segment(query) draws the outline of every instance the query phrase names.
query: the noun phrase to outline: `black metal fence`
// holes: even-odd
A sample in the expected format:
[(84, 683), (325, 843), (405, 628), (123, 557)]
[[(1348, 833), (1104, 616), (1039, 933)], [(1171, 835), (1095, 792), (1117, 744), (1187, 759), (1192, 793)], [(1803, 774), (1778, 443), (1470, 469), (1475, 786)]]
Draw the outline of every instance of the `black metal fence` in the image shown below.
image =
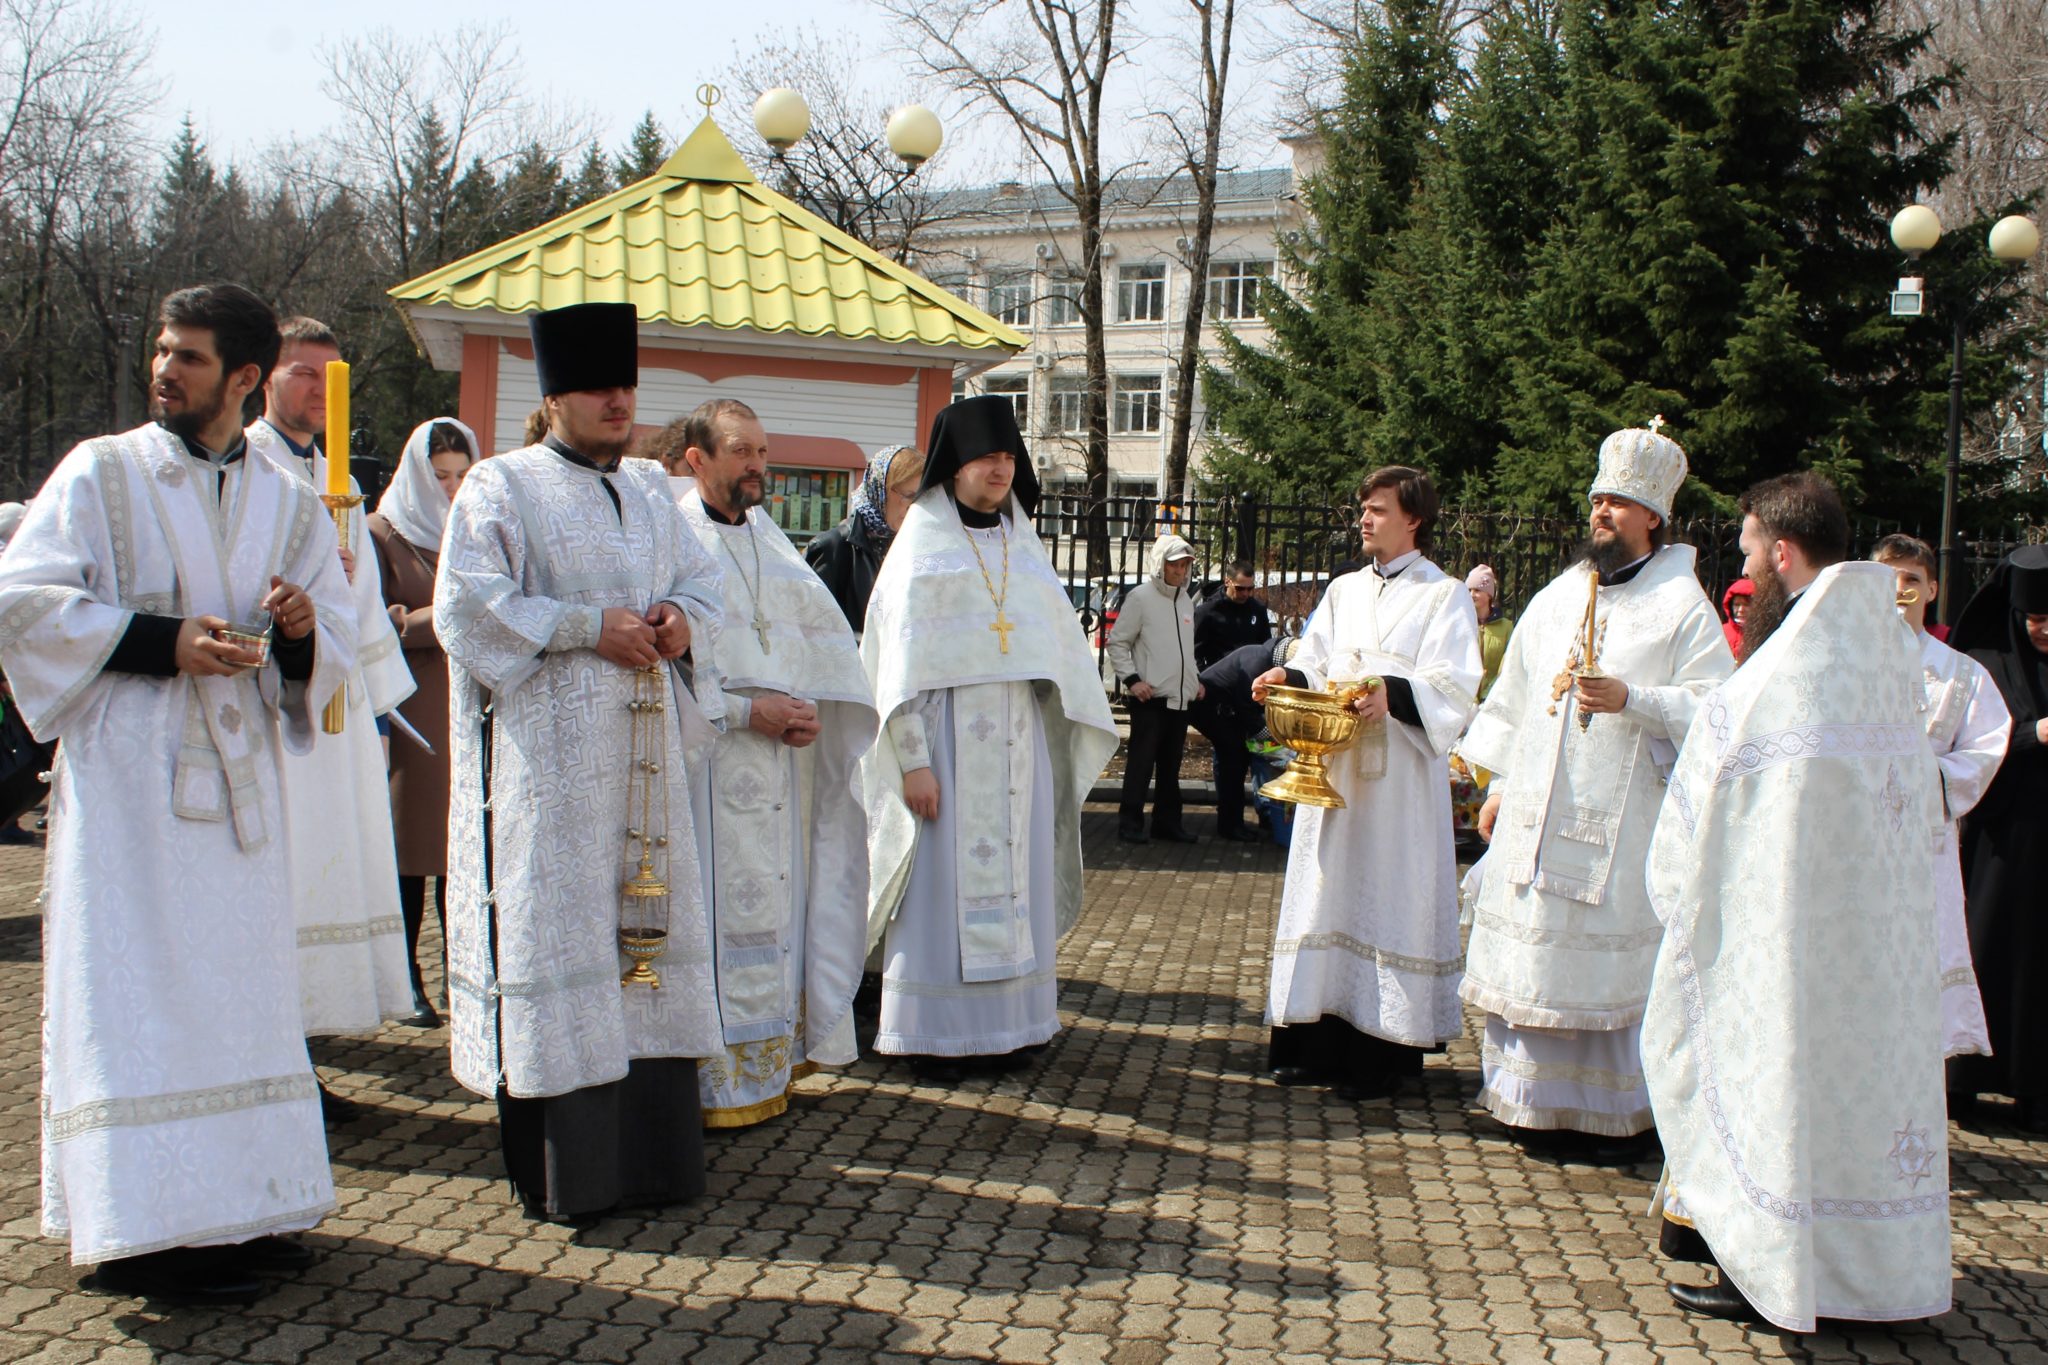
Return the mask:
[[(1187, 539), (1197, 550), (1197, 577), (1204, 586), (1219, 578), (1225, 565), (1241, 559), (1251, 564), (1269, 608), (1291, 630), (1312, 609), (1335, 569), (1360, 557), (1356, 507), (1347, 496), (1325, 504), (1277, 504), (1238, 494), (1176, 505), (1141, 497), (1110, 498), (1105, 506), (1108, 573), (1091, 576), (1086, 531), (1088, 496), (1056, 493), (1044, 497), (1036, 520), (1053, 563), (1091, 627), (1124, 589), (1146, 577), (1146, 558), (1157, 536), (1171, 532)], [(1492, 566), (1501, 580), (1503, 609), (1517, 616), (1535, 592), (1576, 558), (1587, 532), (1585, 522), (1469, 504), (1445, 509), (1436, 527), (1430, 556), (1447, 571), (1461, 576), (1480, 562)], [(1673, 539), (1696, 547), (1700, 581), (1717, 605), (1726, 586), (1741, 574), (1740, 522), (1737, 518), (1704, 517), (1673, 520)], [(2048, 528), (2016, 525), (1962, 535), (1962, 569), (1956, 591), (1958, 604), (2003, 556), (2019, 545), (2048, 541)], [(1933, 544), (1939, 532), (1860, 518), (1853, 525), (1852, 552), (1861, 556), (1884, 534), (1907, 528)]]

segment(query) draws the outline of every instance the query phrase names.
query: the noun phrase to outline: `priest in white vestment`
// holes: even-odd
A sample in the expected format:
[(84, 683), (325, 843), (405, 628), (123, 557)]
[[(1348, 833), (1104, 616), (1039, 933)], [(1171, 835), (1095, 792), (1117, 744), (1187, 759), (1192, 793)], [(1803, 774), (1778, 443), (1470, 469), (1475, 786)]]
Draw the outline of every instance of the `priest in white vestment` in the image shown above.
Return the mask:
[[(349, 681), (345, 729), (338, 736), (322, 733), (309, 753), (287, 755), (284, 766), (286, 821), (301, 964), (300, 983), (308, 1036), (364, 1034), (413, 1011), (413, 1001), (397, 887), (397, 868), (384, 752), (375, 721), (412, 693), (414, 685), (383, 602), (377, 559), (368, 542), (364, 511), (351, 509), (348, 563), (358, 642), (356, 671)], [(341, 359), (333, 332), (314, 319), (285, 319), (279, 361), (265, 387), (265, 415), (246, 429), (251, 451), (319, 493), (327, 487), (327, 459), (315, 436), (325, 428), (325, 362)], [(331, 1118), (352, 1117), (353, 1107), (326, 1096)]]
[[(97, 1265), (98, 1288), (180, 1303), (223, 1304), (257, 1297), (263, 1271), (308, 1263), (311, 1252), (275, 1234), (311, 1227), (335, 1207), (320, 1106), (303, 1036), (279, 783), (281, 750), (311, 746), (323, 704), (353, 671), (354, 622), (331, 521), (311, 491), (246, 453), (239, 408), (277, 357), (276, 319), (267, 304), (235, 286), (202, 286), (166, 298), (152, 382), (154, 424), (84, 443), (58, 464), (0, 562), (0, 662), (30, 731), (59, 745), (51, 786), (45, 903), (42, 1120), (42, 1231), (70, 1240), (73, 1263)], [(252, 647), (219, 638), (229, 628), (248, 633)]]
[(705, 872), (722, 1048), (699, 1066), (700, 1091), (706, 1127), (729, 1128), (756, 1124), (786, 1112), (791, 1083), (821, 1066), (846, 1065), (857, 1058), (852, 1010), (866, 949), (868, 880), (865, 814), (858, 789), (859, 763), (876, 738), (877, 719), (852, 629), (831, 594), (763, 509), (769, 440), (753, 410), (735, 400), (711, 400), (689, 415), (685, 453), (696, 484), (681, 500), (685, 523), (723, 572), (723, 629), (715, 640), (699, 639), (690, 653), (695, 694), (725, 715), (722, 732), (693, 774), (700, 859)]
[(1642, 1029), (1643, 1063), (1667, 1164), (1658, 1202), (1667, 1254), (1719, 1264), (1717, 1284), (1672, 1286), (1674, 1300), (1692, 1311), (1811, 1332), (1820, 1318), (1878, 1322), (1942, 1314), (1951, 1300), (1949, 1182), (1933, 852), (1941, 831), (1940, 778), (1924, 729), (1921, 648), (1894, 608), (1894, 575), (1882, 565), (1845, 562), (1849, 521), (1831, 485), (1809, 473), (1762, 483), (1744, 496), (1742, 543), (1758, 593), (1745, 627), (1745, 663), (1704, 703), (1684, 743), (1651, 846), (1651, 902), (1665, 929)]
[(882, 944), (883, 986), (876, 1052), (910, 1057), (928, 1080), (955, 1082), (970, 1064), (1000, 1069), (1023, 1064), (1058, 1032), (1055, 950), (1081, 910), (1081, 805), (1117, 745), (1116, 731), (1092, 651), (1030, 521), (1038, 485), (1009, 399), (990, 395), (952, 403), (934, 421), (921, 491), (896, 534), (870, 598), (860, 651), (885, 729), (862, 767), (870, 830), (870, 941)]
[[(550, 423), (544, 442), (477, 463), (454, 498), (438, 567), (434, 615), (450, 666), (452, 774), (447, 912), (453, 1069), (460, 1083), (497, 1101), (507, 1172), (530, 1217), (583, 1222), (615, 1207), (681, 1202), (705, 1185), (696, 1059), (721, 1053), (708, 930), (689, 796), (690, 754), (712, 738), (707, 718), (668, 667), (697, 641), (714, 644), (720, 621), (720, 571), (685, 523), (659, 464), (622, 457), (632, 433), (637, 377), (637, 320), (630, 304), (583, 304), (531, 316), (529, 324)], [(654, 965), (662, 985), (625, 984), (621, 929), (666, 928), (665, 950)], [(644, 851), (667, 896), (626, 898)], [(645, 789), (654, 808), (645, 828), (632, 796)], [(634, 751), (635, 717), (644, 717), (644, 752)], [(638, 710), (651, 683), (659, 711)]]
[(1369, 474), (1360, 488), (1360, 530), (1369, 567), (1334, 580), (1286, 669), (1275, 668), (1257, 680), (1255, 700), (1273, 683), (1315, 687), (1380, 682), (1353, 703), (1363, 718), (1357, 741), (1328, 760), (1331, 784), (1347, 803), (1342, 809), (1299, 808), (1295, 814), (1265, 1015), (1271, 1028), (1270, 1073), (1282, 1085), (1330, 1085), (1347, 1101), (1390, 1098), (1404, 1078), (1420, 1076), (1424, 1055), (1460, 1033), (1458, 884), (1446, 769), (1449, 751), (1471, 716), (1481, 671), (1476, 610), (1463, 584), (1425, 557), (1439, 499), (1426, 473), (1394, 465)]
[[(1467, 762), (1496, 774), (1477, 825), (1489, 841), (1468, 948), (1461, 998), (1486, 1012), (1479, 1104), (1536, 1146), (1566, 1141), (1595, 1163), (1618, 1164), (1646, 1156), (1652, 1117), (1641, 1069), (1638, 1032), (1661, 931), (1648, 900), (1644, 871), (1666, 777), (1702, 696), (1728, 677), (1734, 666), (1718, 617), (1695, 575), (1695, 549), (1668, 543), (1667, 519), (1688, 471), (1683, 449), (1658, 431), (1626, 428), (1603, 441), (1591, 490), (1590, 537), (1584, 558), (1537, 593), (1516, 629), (1495, 685), (1457, 750)], [(1604, 677), (1579, 679), (1590, 598), (1595, 617), (1595, 661)]]
[(2013, 719), (1993, 679), (1981, 664), (1931, 636), (1924, 620), (1937, 591), (1938, 560), (1932, 547), (1912, 536), (1897, 534), (1883, 537), (1873, 549), (1872, 559), (1894, 571), (1900, 616), (1915, 633), (1920, 645), (1924, 694), (1920, 715), (1940, 770), (1943, 823), (1936, 851), (1936, 907), (1945, 1057), (1992, 1054), (1985, 1011), (1972, 959), (1959, 848), (1958, 823), (1978, 804), (2002, 765), (2013, 728)]

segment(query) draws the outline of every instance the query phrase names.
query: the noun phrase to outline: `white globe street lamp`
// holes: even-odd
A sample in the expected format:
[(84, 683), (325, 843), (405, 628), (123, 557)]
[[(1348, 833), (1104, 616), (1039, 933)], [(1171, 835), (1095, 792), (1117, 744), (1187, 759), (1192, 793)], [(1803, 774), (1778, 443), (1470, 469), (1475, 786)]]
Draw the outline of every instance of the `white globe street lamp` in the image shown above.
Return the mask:
[(909, 105), (896, 110), (887, 123), (886, 136), (891, 149), (908, 166), (915, 169), (936, 154), (943, 142), (943, 128), (937, 115), (923, 105)]
[[(1952, 342), (1947, 441), (1939, 567), (1938, 620), (1944, 624), (1954, 624), (1950, 608), (1956, 558), (1955, 505), (1959, 476), (1966, 326), (1982, 297), (1976, 289), (1988, 279), (1962, 283), (1958, 305), (1952, 308)], [(1899, 211), (1890, 222), (1892, 242), (1912, 261), (1937, 245), (1943, 230), (1938, 216), (1929, 206), (1914, 204)], [(1991, 257), (2006, 266), (2016, 266), (2032, 258), (2040, 248), (2040, 233), (2033, 220), (2012, 214), (1993, 226), (1986, 242)], [(1910, 277), (1900, 280), (1900, 290), (1893, 294), (1893, 313), (1910, 317), (1920, 313), (1924, 279)]]
[(807, 105), (799, 93), (790, 88), (777, 88), (766, 91), (757, 99), (753, 111), (754, 124), (759, 135), (776, 153), (781, 154), (807, 134), (811, 125), (811, 117)]

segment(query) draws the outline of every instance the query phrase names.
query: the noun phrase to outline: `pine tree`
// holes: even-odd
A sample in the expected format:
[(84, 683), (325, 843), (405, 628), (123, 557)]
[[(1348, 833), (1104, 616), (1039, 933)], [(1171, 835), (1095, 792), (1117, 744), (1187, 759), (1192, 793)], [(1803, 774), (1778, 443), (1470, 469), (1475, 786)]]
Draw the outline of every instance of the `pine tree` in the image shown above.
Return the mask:
[(1364, 23), (1358, 42), (1346, 55), (1341, 99), (1321, 125), (1326, 164), (1303, 188), (1310, 226), (1302, 244), (1283, 248), (1283, 273), (1297, 283), (1268, 291), (1265, 316), (1274, 336), (1271, 350), (1255, 349), (1226, 330), (1222, 335), (1227, 368), (1205, 373), (1205, 392), (1220, 439), (1207, 478), (1275, 497), (1322, 500), (1334, 490), (1355, 485), (1365, 450), (1385, 412), (1384, 356), (1375, 351), (1374, 305), (1379, 292), (1402, 287), (1385, 273), (1396, 235), (1404, 226), (1434, 150), (1440, 106), (1457, 73), (1454, 56), (1434, 0), (1391, 0)]
[(636, 182), (655, 173), (668, 156), (668, 139), (650, 108), (629, 135), (626, 146), (614, 161), (612, 167), (614, 183), (620, 187)]
[(1725, 502), (1760, 477), (1820, 462), (1873, 510), (1906, 511), (1926, 486), (1910, 458), (1930, 437), (1923, 413), (1929, 338), (1888, 322), (1883, 301), (1897, 262), (1885, 234), (1890, 211), (1929, 190), (1947, 172), (1949, 144), (1918, 133), (1945, 83), (1909, 73), (1925, 35), (1889, 31), (1882, 4), (1789, 0), (1733, 6), (1708, 0), (1572, 0), (1565, 12), (1566, 73), (1559, 126), (1575, 133), (1574, 175), (1561, 220), (1539, 245), (1505, 412), (1510, 433), (1495, 474), (1498, 487), (1519, 503), (1564, 508), (1580, 499), (1593, 450), (1606, 431), (1663, 412), (1689, 451), (1695, 491)]

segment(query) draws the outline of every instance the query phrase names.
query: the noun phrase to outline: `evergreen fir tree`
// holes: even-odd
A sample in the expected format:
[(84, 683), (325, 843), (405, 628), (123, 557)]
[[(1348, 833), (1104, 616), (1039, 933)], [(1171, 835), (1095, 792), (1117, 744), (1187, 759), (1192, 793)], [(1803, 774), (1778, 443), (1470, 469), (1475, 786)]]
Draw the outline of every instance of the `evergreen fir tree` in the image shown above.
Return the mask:
[(1284, 273), (1299, 283), (1267, 291), (1265, 313), (1274, 338), (1270, 351), (1251, 346), (1224, 330), (1226, 368), (1205, 373), (1205, 392), (1220, 438), (1209, 480), (1278, 497), (1318, 500), (1357, 483), (1361, 459), (1385, 410), (1384, 356), (1376, 354), (1373, 309), (1379, 290), (1402, 287), (1385, 273), (1395, 236), (1406, 223), (1432, 150), (1441, 104), (1456, 75), (1455, 59), (1434, 0), (1391, 0), (1363, 24), (1360, 40), (1346, 56), (1341, 99), (1321, 124), (1326, 164), (1303, 188), (1310, 226), (1302, 244), (1283, 248)]
[(620, 188), (655, 174), (669, 153), (667, 137), (650, 108), (630, 133), (626, 146), (613, 163), (613, 181)]

